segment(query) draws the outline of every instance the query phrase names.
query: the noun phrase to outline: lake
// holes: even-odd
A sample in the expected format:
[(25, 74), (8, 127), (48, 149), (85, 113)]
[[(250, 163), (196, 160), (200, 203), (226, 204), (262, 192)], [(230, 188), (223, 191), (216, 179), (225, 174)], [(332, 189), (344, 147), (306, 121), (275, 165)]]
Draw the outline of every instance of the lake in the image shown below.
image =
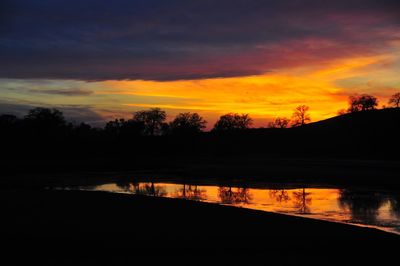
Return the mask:
[(351, 224), (359, 226), (372, 227), (394, 233), (400, 234), (400, 193), (395, 191), (359, 189), (315, 186), (298, 184), (284, 185), (241, 186), (235, 185), (208, 185), (185, 184), (181, 182), (167, 182), (128, 181), (103, 184), (95, 186), (85, 186), (69, 188), (84, 190), (134, 194), (182, 199), (214, 203), (284, 214)]

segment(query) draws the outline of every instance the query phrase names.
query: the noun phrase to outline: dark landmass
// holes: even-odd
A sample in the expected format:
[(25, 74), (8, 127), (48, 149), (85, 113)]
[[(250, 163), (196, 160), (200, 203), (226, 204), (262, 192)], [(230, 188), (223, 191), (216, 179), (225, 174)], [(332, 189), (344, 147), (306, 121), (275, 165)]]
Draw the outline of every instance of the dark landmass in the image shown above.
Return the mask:
[(253, 184), (268, 183), (284, 184), (296, 183), (327, 186), (381, 188), (398, 190), (400, 186), (400, 163), (396, 161), (366, 160), (348, 160), (309, 158), (271, 158), (258, 155), (246, 155), (242, 156), (218, 157), (168, 157), (137, 158), (125, 164), (124, 161), (116, 162), (105, 160), (69, 160), (65, 161), (51, 160), (38, 160), (21, 162), (9, 161), (4, 162), (9, 170), (3, 172), (0, 181), (0, 188), (51, 187), (81, 185), (96, 185), (100, 183), (105, 183), (139, 179), (158, 181), (191, 182), (195, 184), (214, 184), (235, 183), (249, 187)]
[[(45, 187), (70, 186), (129, 181), (133, 178), (148, 177), (167, 180), (172, 177), (176, 180), (198, 183), (231, 184), (270, 183), (317, 183), (359, 188), (363, 186), (389, 189), (393, 187), (394, 195), (400, 186), (400, 159), (399, 154), (400, 110), (395, 108), (348, 114), (300, 127), (284, 129), (252, 129), (179, 135), (146, 136), (137, 134), (117, 133), (85, 126), (73, 127), (40, 119), (14, 120), (4, 117), (0, 126), (1, 151), (0, 156), (0, 195), (2, 204), (1, 239), (5, 247), (1, 252), (1, 265), (29, 264), (52, 265), (117, 265), (134, 264), (157, 265), (161, 264), (196, 265), (212, 264), (227, 265), (263, 265), (273, 263), (281, 265), (362, 265), (392, 263), (397, 261), (397, 248), (400, 240), (399, 236), (371, 229), (203, 203), (150, 197), (91, 192), (43, 190)], [(345, 196), (351, 203), (355, 194), (350, 190)]]
[(4, 176), (1, 185), (12, 182), (12, 176), (17, 183), (19, 176), (48, 173), (126, 172), (136, 174), (145, 173), (204, 178), (222, 178), (261, 179), (273, 182), (323, 182), (332, 184), (400, 186), (400, 141), (400, 108), (390, 108), (389, 109), (365, 111), (348, 114), (294, 128), (280, 129), (275, 128), (238, 130), (223, 132), (207, 132), (185, 135), (144, 136), (132, 134), (113, 133), (83, 127), (74, 129), (60, 128), (23, 127), (17, 123), (12, 127), (1, 130), (2, 151), (0, 155), (0, 168)]
[(386, 263), (395, 264), (398, 260), (397, 250), (400, 240), (399, 236), (371, 229), (243, 209), (181, 200), (105, 193), (99, 192), (25, 190), (1, 190), (2, 213), (1, 240), (3, 245), (1, 260), (3, 265), (29, 264), (48, 265), (154, 265), (164, 264), (185, 265), (265, 265), (273, 264), (288, 265), (382, 265)]

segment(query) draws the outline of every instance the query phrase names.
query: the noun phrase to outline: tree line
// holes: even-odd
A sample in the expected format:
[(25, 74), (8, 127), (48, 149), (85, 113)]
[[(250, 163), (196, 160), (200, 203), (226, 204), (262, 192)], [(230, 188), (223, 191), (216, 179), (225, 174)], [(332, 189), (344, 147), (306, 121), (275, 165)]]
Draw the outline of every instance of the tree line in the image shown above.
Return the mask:
[[(0, 115), (0, 126), (2, 133), (10, 133), (17, 129), (33, 135), (40, 135), (43, 137), (57, 137), (62, 138), (63, 136), (70, 135), (83, 137), (92, 135), (97, 132), (105, 135), (122, 137), (143, 136), (175, 135), (179, 136), (199, 134), (206, 128), (207, 121), (197, 113), (186, 112), (180, 113), (170, 122), (166, 122), (167, 116), (166, 112), (158, 108), (153, 108), (134, 112), (132, 118), (128, 119), (117, 119), (107, 122), (104, 128), (92, 128), (89, 124), (83, 123), (76, 125), (67, 122), (62, 112), (56, 109), (38, 107), (31, 110), (21, 119), (13, 115), (6, 114)], [(237, 131), (249, 129), (253, 124), (253, 120), (249, 114), (228, 113), (219, 117), (213, 127), (212, 132), (218, 132)], [(311, 121), (309, 113), (309, 107), (305, 105), (300, 105), (294, 111), (291, 119), (284, 117), (278, 117), (273, 121), (268, 124), (268, 128), (283, 128), (303, 126)], [(340, 115), (377, 109), (378, 101), (376, 97), (366, 94), (349, 96), (349, 109), (338, 111)], [(400, 93), (396, 93), (389, 99), (389, 107), (400, 108)]]

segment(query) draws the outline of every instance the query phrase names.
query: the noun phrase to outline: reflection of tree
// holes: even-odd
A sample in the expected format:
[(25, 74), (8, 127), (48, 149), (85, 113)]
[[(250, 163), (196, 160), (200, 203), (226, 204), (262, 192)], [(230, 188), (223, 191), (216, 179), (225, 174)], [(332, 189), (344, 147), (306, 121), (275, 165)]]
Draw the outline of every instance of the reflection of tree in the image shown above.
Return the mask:
[(294, 198), (294, 205), (300, 214), (305, 214), (310, 213), (310, 210), (309, 205), (311, 205), (312, 200), (310, 196), (312, 194), (306, 192), (305, 188), (302, 189), (302, 190), (294, 192), (292, 194)]
[(269, 193), (270, 198), (271, 198), (278, 202), (279, 203), (285, 203), (289, 201), (290, 199), (289, 195), (287, 191), (283, 189), (277, 189), (275, 190), (270, 190)]
[(146, 183), (132, 182), (118, 182), (116, 185), (125, 192), (141, 195), (157, 196), (158, 197), (166, 196), (167, 192), (164, 186), (155, 185), (155, 183), (153, 182)]
[(206, 192), (207, 191), (203, 189), (199, 189), (197, 185), (189, 185), (183, 184), (183, 187), (177, 190), (176, 195), (176, 197), (185, 199), (196, 200), (203, 200), (207, 198)]
[(131, 182), (124, 180), (119, 180), (115, 182), (116, 186), (124, 192), (132, 192), (130, 191), (131, 183)]
[(219, 187), (218, 192), (218, 196), (220, 197), (221, 203), (226, 204), (236, 204), (243, 203), (247, 204), (251, 202), (252, 198), (252, 196), (248, 188), (240, 188), (232, 189), (232, 187)]
[(153, 183), (155, 182), (150, 182), (152, 183), (146, 183), (142, 185), (144, 186), (138, 186), (137, 194), (141, 194), (155, 196), (159, 197), (166, 196), (166, 190), (164, 186), (158, 186)]
[(389, 199), (391, 208), (390, 210), (391, 214), (397, 217), (398, 218), (400, 218), (400, 195), (396, 194), (398, 195), (390, 195), (390, 197)]
[(344, 189), (340, 191), (339, 202), (341, 208), (348, 208), (351, 212), (352, 220), (356, 221), (370, 222), (368, 223), (375, 222), (377, 217), (379, 208), (383, 205), (384, 201), (384, 197), (379, 193), (352, 190), (350, 189)]

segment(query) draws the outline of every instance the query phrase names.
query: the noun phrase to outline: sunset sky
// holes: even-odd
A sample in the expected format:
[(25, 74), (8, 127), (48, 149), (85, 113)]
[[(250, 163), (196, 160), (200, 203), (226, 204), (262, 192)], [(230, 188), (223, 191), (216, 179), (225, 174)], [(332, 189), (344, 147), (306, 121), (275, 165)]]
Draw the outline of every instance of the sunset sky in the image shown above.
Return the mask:
[(61, 109), (70, 120), (87, 122), (97, 125), (104, 125), (104, 121), (120, 117), (129, 118), (134, 111), (155, 107), (167, 110), (170, 119), (179, 112), (198, 112), (212, 125), (219, 116), (228, 112), (249, 113), (255, 120), (255, 126), (266, 126), (267, 122), (278, 116), (290, 117), (295, 107), (301, 104), (310, 105), (310, 113), (313, 121), (335, 116), (339, 109), (346, 108), (348, 96), (357, 93), (368, 93), (379, 97), (380, 106), (387, 104), (389, 96), (400, 90), (400, 0), (338, 0), (334, 1), (288, 0), (132, 0), (128, 1), (92, 0), (1, 0), (0, 5), (0, 113), (11, 113), (22, 116), (29, 109), (36, 106), (55, 107)]

